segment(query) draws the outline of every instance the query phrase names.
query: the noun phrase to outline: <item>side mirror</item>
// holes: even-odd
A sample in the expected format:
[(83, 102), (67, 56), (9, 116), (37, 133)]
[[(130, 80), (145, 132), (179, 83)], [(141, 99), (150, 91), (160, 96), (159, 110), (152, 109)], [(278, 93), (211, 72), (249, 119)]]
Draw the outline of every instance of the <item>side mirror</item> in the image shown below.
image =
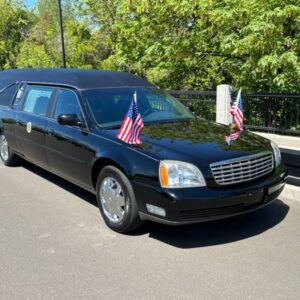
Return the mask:
[(83, 125), (81, 121), (78, 118), (76, 114), (63, 114), (58, 116), (58, 123), (62, 125), (75, 126), (82, 127)]

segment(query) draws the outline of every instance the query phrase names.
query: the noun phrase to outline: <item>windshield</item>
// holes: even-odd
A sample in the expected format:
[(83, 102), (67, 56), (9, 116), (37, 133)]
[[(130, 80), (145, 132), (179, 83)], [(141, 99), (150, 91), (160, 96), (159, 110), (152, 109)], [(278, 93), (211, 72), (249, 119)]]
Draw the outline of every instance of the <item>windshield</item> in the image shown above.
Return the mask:
[(152, 123), (169, 122), (194, 118), (194, 115), (182, 104), (180, 102), (161, 90), (153, 88), (108, 88), (104, 89), (88, 90), (83, 92), (84, 97), (86, 98), (90, 108), (97, 123), (102, 127), (116, 127), (121, 126), (123, 120), (129, 108), (131, 102), (133, 98), (133, 94), (137, 91), (137, 101), (138, 111), (141, 115), (145, 125)]

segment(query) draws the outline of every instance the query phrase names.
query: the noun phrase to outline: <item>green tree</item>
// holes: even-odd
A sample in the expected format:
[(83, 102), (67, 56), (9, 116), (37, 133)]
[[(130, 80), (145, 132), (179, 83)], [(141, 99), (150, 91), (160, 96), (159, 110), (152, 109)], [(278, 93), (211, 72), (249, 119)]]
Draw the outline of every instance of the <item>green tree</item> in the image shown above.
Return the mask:
[(167, 0), (141, 0), (139, 1), (121, 1), (117, 11), (116, 18), (117, 22), (112, 26), (116, 40), (113, 46), (113, 53), (109, 60), (119, 69), (131, 71), (143, 76), (164, 87), (169, 88), (213, 89), (217, 84), (230, 83), (246, 90), (265, 91), (300, 91), (299, 61), (300, 51), (299, 40), (300, 28), (300, 13), (299, 0), (203, 0), (185, 1)]
[(0, 0), (0, 70), (3, 69), (12, 68), (16, 67), (16, 62), (19, 50), (20, 44), (26, 37), (34, 19), (33, 14), (25, 10), (22, 6), (22, 4), (16, 1), (10, 1)]
[(115, 48), (118, 42), (118, 32), (114, 29), (121, 21), (119, 12), (122, 8), (122, 4), (125, 0), (82, 0), (77, 2), (77, 4), (79, 15), (82, 18), (89, 24), (92, 30), (93, 38), (97, 41), (98, 51), (97, 53), (98, 65), (102, 69), (119, 70), (118, 66), (113, 62), (112, 55), (114, 54)]
[[(58, 2), (51, 0), (39, 0), (36, 13), (37, 21), (32, 28), (28, 37), (21, 45), (20, 52), (18, 59), (18, 67), (61, 67), (62, 63), (61, 52), (61, 41), (59, 23)], [(74, 3), (69, 0), (63, 2), (64, 31), (65, 35), (66, 58), (68, 67), (94, 68), (98, 67), (97, 54), (97, 45), (100, 43), (95, 39), (90, 30), (87, 23), (76, 16), (76, 11)]]
[[(249, 91), (280, 92), (300, 92), (300, 0), (141, 0), (63, 0), (63, 8), (67, 61), (68, 67), (99, 68), (130, 71), (146, 78), (164, 88), (207, 90), (215, 89), (217, 84), (228, 83)], [(36, 10), (32, 12), (25, 11), (21, 3), (6, 4), (4, 0), (0, 0), (0, 68), (17, 67), (61, 67), (61, 47), (57, 1), (49, 0), (39, 0)]]

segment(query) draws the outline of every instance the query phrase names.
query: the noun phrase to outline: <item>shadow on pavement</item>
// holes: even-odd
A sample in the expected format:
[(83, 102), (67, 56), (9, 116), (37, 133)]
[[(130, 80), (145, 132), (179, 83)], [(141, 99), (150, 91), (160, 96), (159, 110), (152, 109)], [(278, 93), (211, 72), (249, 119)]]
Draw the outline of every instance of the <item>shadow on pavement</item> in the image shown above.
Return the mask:
[(79, 187), (72, 183), (41, 168), (28, 162), (24, 161), (22, 164), (22, 167), (36, 174), (53, 183), (76, 196), (81, 198), (87, 202), (97, 207), (97, 203), (95, 195)]
[[(169, 226), (148, 222), (140, 229), (130, 234), (132, 236), (149, 235), (149, 237), (179, 248), (187, 248), (204, 247), (229, 243), (252, 237), (260, 234), (272, 228), (284, 220), (289, 210), (289, 206), (277, 199), (272, 203), (261, 209), (251, 213), (226, 219), (182, 226)], [(97, 206), (96, 199), (94, 195), (69, 182), (38, 167), (26, 162), (22, 166), (32, 172), (55, 184), (69, 192), (95, 206)]]
[(239, 216), (226, 219), (176, 227), (163, 225), (152, 223), (145, 224), (145, 227), (141, 231), (148, 233), (150, 237), (179, 248), (187, 248), (204, 247), (229, 243), (252, 237), (260, 234), (272, 228), (285, 219), (290, 207), (278, 199), (269, 205), (261, 209), (254, 212)]

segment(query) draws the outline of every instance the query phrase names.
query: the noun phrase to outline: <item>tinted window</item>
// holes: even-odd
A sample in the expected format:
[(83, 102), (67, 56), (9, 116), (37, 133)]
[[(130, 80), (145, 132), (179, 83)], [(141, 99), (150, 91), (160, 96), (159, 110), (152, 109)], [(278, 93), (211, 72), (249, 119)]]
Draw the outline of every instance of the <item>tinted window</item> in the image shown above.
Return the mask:
[(69, 90), (61, 90), (59, 93), (56, 105), (54, 116), (56, 120), (59, 115), (66, 114), (76, 114), (81, 121), (82, 119), (82, 115), (80, 106), (76, 95), (73, 91)]
[(43, 116), (46, 116), (48, 107), (52, 93), (53, 93), (53, 88), (43, 87), (30, 87), (25, 99), (23, 109), (24, 111), (32, 113)]
[(136, 91), (137, 95), (137, 101), (138, 111), (142, 116), (144, 124), (156, 122), (157, 123), (169, 121), (174, 121), (182, 119), (189, 119), (194, 118), (193, 114), (177, 100), (161, 90), (148, 88), (105, 88), (107, 89), (88, 90), (83, 92), (91, 109), (95, 119), (99, 125), (105, 127), (120, 126), (128, 110), (134, 94)]
[(4, 87), (4, 89), (2, 93), (0, 91), (0, 105), (6, 105), (4, 106), (10, 105), (12, 101), (16, 91), (17, 87), (17, 85), (15, 84), (7, 88)]

